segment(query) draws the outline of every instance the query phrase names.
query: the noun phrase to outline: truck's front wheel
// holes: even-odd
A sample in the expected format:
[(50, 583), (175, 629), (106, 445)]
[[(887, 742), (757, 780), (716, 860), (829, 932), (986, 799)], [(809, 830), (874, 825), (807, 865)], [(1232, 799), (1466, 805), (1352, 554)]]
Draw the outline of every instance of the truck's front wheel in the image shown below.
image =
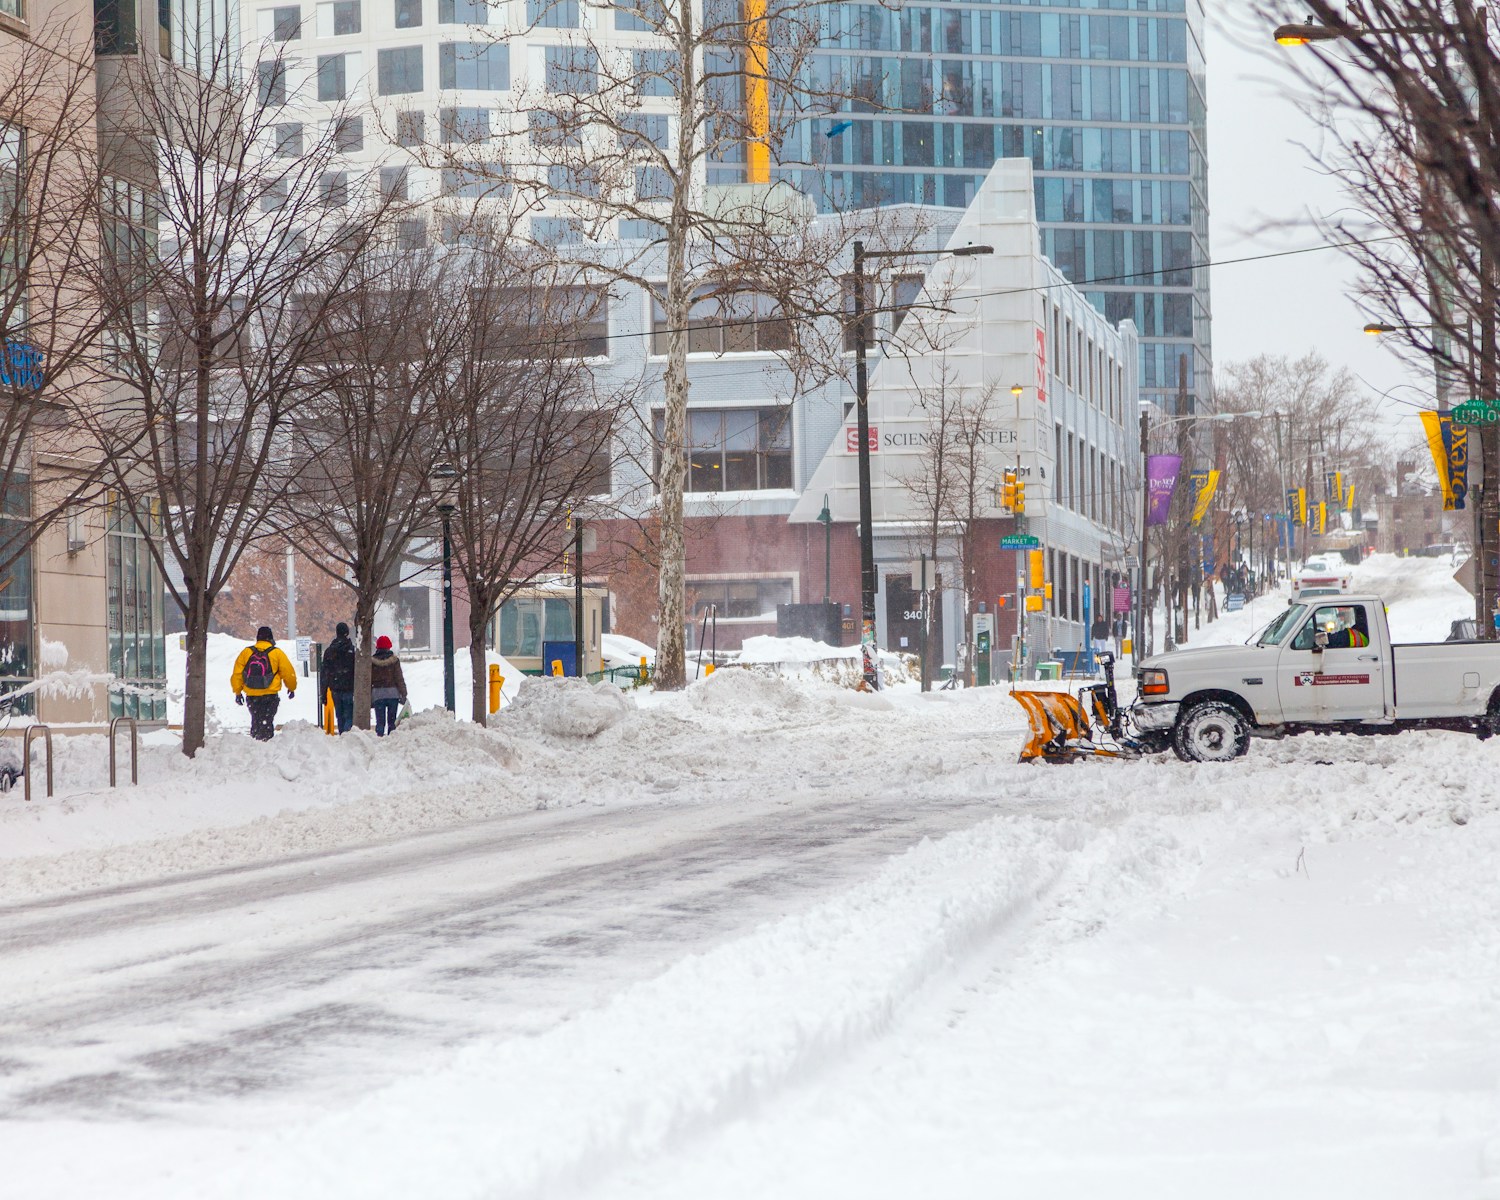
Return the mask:
[(1201, 701), (1183, 709), (1173, 730), (1172, 741), (1174, 752), (1182, 761), (1203, 762), (1227, 762), (1247, 753), (1250, 735), (1249, 726), (1243, 716), (1232, 704), (1216, 701)]

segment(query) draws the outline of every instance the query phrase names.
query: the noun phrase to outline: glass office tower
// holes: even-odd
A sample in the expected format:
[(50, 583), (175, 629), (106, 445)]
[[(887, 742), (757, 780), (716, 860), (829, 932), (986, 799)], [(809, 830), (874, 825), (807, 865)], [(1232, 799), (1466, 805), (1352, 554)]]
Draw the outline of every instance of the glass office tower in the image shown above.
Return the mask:
[[(858, 97), (839, 106), (848, 113), (808, 121), (781, 150), (779, 174), (829, 208), (907, 202), (965, 206), (996, 157), (1028, 157), (1032, 160), (1043, 251), (1111, 322), (1130, 316), (1141, 334), (1140, 394), (1175, 412), (1179, 358), (1186, 356), (1190, 407), (1211, 396), (1208, 271), (1190, 264), (1208, 262), (1203, 34), (1204, 0), (971, 0), (965, 3), (907, 4), (898, 10), (858, 3), (831, 6), (826, 45), (808, 85)], [(710, 174), (714, 183), (743, 177), (728, 164)]]

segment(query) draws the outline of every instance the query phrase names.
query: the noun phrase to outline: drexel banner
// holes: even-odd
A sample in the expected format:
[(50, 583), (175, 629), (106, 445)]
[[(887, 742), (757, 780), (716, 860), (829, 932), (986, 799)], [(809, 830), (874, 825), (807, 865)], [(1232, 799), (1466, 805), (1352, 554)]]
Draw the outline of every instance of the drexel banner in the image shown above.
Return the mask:
[(1423, 411), (1421, 417), (1442, 492), (1445, 510), (1464, 509), (1466, 500), (1468, 451), (1467, 444), (1468, 428), (1454, 424), (1451, 410)]
[(1180, 455), (1161, 454), (1147, 456), (1147, 484), (1149, 500), (1147, 520), (1147, 526), (1159, 526), (1167, 523), (1171, 503), (1177, 482), (1182, 459)]

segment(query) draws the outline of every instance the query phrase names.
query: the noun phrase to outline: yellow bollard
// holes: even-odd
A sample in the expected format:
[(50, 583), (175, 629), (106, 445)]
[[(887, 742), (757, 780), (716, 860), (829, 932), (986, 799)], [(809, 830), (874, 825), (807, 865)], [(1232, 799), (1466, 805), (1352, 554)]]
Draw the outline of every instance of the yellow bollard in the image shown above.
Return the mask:
[(1122, 656), (1133, 656), (1133, 639), (1129, 638), (1122, 639)]
[(714, 663), (707, 663), (705, 670), (705, 677), (710, 676), (715, 672), (716, 667)]
[(493, 714), (499, 711), (504, 678), (501, 674), (497, 664), (490, 664), (489, 669), (489, 712)]
[(323, 710), (323, 728), (325, 733), (332, 736), (337, 736), (337, 723), (331, 689), (326, 689)]
[(639, 680), (643, 683), (648, 682), (650, 673), (646, 656), (641, 656), (639, 662)]
[(562, 677), (564, 673), (562, 660), (558, 659), (554, 659), (551, 664), (552, 674), (555, 677)]

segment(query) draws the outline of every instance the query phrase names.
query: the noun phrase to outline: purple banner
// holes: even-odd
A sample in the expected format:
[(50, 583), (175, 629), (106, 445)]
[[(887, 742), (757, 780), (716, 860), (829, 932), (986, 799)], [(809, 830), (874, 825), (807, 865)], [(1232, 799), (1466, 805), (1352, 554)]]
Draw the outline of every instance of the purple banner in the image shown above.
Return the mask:
[(1147, 526), (1161, 526), (1167, 523), (1170, 506), (1181, 466), (1181, 455), (1148, 455), (1147, 462), (1147, 483), (1149, 499)]

